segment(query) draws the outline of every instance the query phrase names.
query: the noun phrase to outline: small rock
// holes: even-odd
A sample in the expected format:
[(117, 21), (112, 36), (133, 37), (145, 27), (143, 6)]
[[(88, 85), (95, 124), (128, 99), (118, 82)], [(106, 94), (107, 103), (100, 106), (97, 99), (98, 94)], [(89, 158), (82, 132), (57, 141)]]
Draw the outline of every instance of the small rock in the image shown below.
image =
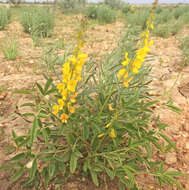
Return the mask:
[(173, 164), (177, 162), (177, 160), (176, 153), (167, 153), (166, 156), (165, 163), (168, 164)]
[(189, 149), (189, 142), (187, 142), (186, 145), (186, 149)]

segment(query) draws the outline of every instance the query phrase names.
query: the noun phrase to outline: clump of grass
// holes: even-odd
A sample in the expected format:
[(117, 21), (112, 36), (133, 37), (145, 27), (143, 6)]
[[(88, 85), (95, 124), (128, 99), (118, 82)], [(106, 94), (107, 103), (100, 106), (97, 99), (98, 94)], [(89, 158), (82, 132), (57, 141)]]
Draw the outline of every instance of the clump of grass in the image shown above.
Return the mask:
[(116, 21), (116, 15), (117, 17), (116, 12), (116, 11), (105, 5), (102, 5), (98, 7), (97, 14), (97, 18), (100, 23), (112, 23)]
[(50, 36), (51, 32), (53, 31), (54, 25), (54, 16), (52, 11), (41, 7), (36, 7), (38, 8), (32, 8), (24, 10), (21, 17), (21, 23), (24, 28), (24, 31), (31, 34), (32, 35), (43, 37), (47, 37)]
[(189, 36), (187, 36), (182, 39), (180, 41), (181, 45), (180, 43), (180, 48), (182, 51), (183, 66), (185, 66), (189, 65), (189, 50), (188, 52), (189, 48)]
[(149, 16), (149, 11), (146, 7), (146, 9), (138, 9), (132, 13), (130, 13), (124, 18), (126, 18), (126, 22), (134, 26), (134, 25), (141, 26), (142, 26), (143, 30), (145, 27), (147, 19)]
[(131, 8), (132, 7), (128, 4), (124, 4), (124, 5), (121, 9), (122, 13), (126, 15), (130, 12)]
[(86, 9), (86, 13), (87, 17), (93, 19), (97, 19), (97, 14), (98, 6), (96, 5), (92, 5), (90, 6)]
[(95, 5), (89, 6), (86, 12), (86, 14), (89, 18), (93, 19), (97, 19), (99, 22), (99, 23), (103, 24), (108, 23), (112, 23), (116, 21), (117, 14), (115, 10), (114, 10), (110, 7), (104, 4), (102, 5)]
[(10, 16), (11, 18), (10, 10), (9, 10), (5, 8), (0, 8), (0, 30), (1, 30), (5, 29), (6, 25), (10, 23)]
[(170, 36), (170, 29), (168, 25), (164, 24), (163, 24), (161, 25), (160, 25), (155, 29), (153, 33), (157, 36), (159, 37), (166, 38)]
[(109, 6), (114, 9), (121, 9), (124, 3), (122, 0), (105, 0), (105, 2), (104, 0), (105, 4)]
[(66, 13), (70, 13), (71, 11), (71, 13), (76, 12), (76, 13), (80, 12), (82, 8), (84, 8), (86, 4), (86, 0), (58, 0), (57, 4), (60, 9), (65, 13), (66, 11)]
[(173, 13), (168, 10), (164, 10), (160, 13), (162, 14), (157, 14), (155, 20), (156, 25), (159, 24), (165, 24), (171, 22), (172, 19), (174, 19), (173, 14)]
[(18, 56), (18, 43), (16, 39), (15, 40), (15, 36), (14, 38), (8, 38), (4, 43), (2, 47), (2, 50), (5, 57), (6, 58), (9, 60), (15, 60)]

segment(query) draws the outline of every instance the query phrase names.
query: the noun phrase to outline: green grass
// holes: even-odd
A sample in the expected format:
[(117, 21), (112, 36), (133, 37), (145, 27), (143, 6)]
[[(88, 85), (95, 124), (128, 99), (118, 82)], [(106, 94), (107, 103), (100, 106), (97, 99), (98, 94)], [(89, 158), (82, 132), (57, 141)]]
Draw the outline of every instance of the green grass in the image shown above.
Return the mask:
[(9, 10), (5, 8), (2, 8), (1, 6), (0, 11), (0, 30), (4, 30), (6, 26), (6, 25), (10, 23), (10, 16), (11, 18), (10, 10)]
[(189, 65), (189, 36), (186, 36), (180, 40), (180, 48), (182, 52), (183, 66), (185, 66)]
[(22, 12), (21, 19), (21, 23), (24, 28), (24, 31), (31, 34), (31, 35), (43, 37), (47, 37), (50, 36), (50, 35), (53, 30), (55, 24), (54, 21), (54, 15), (52, 11), (43, 7), (32, 7), (27, 9), (26, 9)]
[(15, 60), (18, 56), (18, 43), (16, 39), (15, 40), (15, 36), (14, 38), (8, 38), (4, 43), (2, 47), (2, 50), (5, 57), (6, 58), (9, 60)]

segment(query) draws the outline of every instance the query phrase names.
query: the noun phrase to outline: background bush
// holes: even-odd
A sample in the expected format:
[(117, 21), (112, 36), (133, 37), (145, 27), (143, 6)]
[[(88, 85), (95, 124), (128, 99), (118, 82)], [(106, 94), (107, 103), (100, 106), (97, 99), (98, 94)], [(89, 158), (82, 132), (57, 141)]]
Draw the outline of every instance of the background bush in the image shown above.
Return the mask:
[(10, 15), (10, 10), (9, 10), (5, 8), (0, 8), (0, 30), (6, 29), (5, 28), (5, 27), (10, 21), (11, 13)]
[(124, 3), (122, 0), (106, 0), (104, 1), (105, 3), (106, 4), (112, 8), (115, 9), (121, 9)]
[(24, 31), (31, 34), (32, 35), (44, 37), (48, 37), (53, 30), (54, 26), (54, 16), (52, 11), (41, 7), (36, 7), (38, 8), (31, 8), (24, 11), (23, 12), (21, 18), (21, 23), (24, 28)]
[(86, 12), (86, 16), (87, 14), (88, 18), (95, 19), (97, 19), (97, 14), (98, 6), (96, 5), (92, 5), (88, 7), (87, 6)]
[(92, 19), (96, 19), (100, 22), (99, 23), (105, 24), (103, 23), (112, 23), (116, 21), (117, 13), (117, 12), (110, 7), (104, 4), (100, 5), (92, 5), (87, 8), (86, 13), (87, 16)]
[(117, 14), (115, 10), (111, 9), (110, 7), (105, 5), (102, 5), (98, 7), (97, 12), (97, 18), (100, 23), (112, 23), (116, 21)]
[(183, 65), (185, 66), (189, 65), (189, 36), (187, 36), (182, 39), (180, 41), (181, 45), (180, 43), (180, 48), (182, 51), (182, 56), (184, 63)]
[(2, 50), (5, 57), (6, 58), (10, 60), (15, 60), (18, 56), (18, 43), (15, 37), (10, 37), (8, 38), (7, 38), (5, 42), (3, 42), (2, 46)]
[(62, 9), (63, 12), (70, 12), (75, 11), (73, 12), (77, 11), (77, 12), (81, 11), (82, 8), (85, 7), (86, 3), (86, 0), (58, 0), (57, 4), (60, 9)]

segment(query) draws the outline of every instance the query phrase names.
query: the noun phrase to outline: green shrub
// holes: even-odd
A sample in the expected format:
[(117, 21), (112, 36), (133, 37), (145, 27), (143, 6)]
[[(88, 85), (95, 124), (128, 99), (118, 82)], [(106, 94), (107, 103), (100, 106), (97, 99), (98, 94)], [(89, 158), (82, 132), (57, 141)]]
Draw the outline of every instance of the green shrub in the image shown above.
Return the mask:
[(105, 0), (104, 3), (114, 9), (121, 9), (124, 4), (122, 0)]
[[(59, 95), (65, 88), (63, 83), (58, 84), (53, 79), (46, 76), (46, 84), (43, 86), (38, 83), (35, 86), (35, 91), (31, 92), (34, 101), (23, 104), (22, 107), (27, 106), (31, 106), (35, 112), (24, 114), (23, 117), (29, 116), (33, 117), (33, 124), (30, 126), (27, 134), (18, 136), (13, 129), (12, 134), (14, 142), (15, 156), (11, 158), (11, 164), (0, 167), (0, 169), (9, 169), (13, 176), (9, 179), (13, 183), (23, 176), (25, 188), (34, 186), (37, 189), (53, 189), (55, 184), (57, 189), (61, 189), (63, 181), (77, 172), (84, 177), (89, 177), (97, 187), (103, 179), (106, 183), (106, 178), (116, 181), (121, 190), (126, 188), (136, 190), (140, 189), (136, 180), (145, 174), (154, 177), (160, 184), (175, 185), (182, 189), (180, 183), (176, 181), (175, 176), (182, 176), (182, 173), (175, 171), (168, 171), (164, 169), (163, 161), (154, 160), (153, 153), (167, 152), (172, 148), (176, 149), (176, 145), (163, 132), (168, 126), (160, 121), (159, 117), (154, 115), (154, 105), (159, 101), (153, 100), (149, 93), (150, 90), (148, 85), (151, 80), (149, 76), (150, 69), (148, 65), (143, 65), (138, 74), (133, 76), (133, 80), (130, 82), (128, 87), (124, 87), (117, 77), (117, 72), (122, 68), (121, 64), (126, 51), (131, 59), (135, 56), (135, 47), (126, 46), (125, 48), (119, 47), (104, 59), (100, 61), (98, 69), (92, 61), (85, 64), (81, 81), (78, 87), (79, 94), (75, 94), (75, 90), (71, 89), (73, 84), (66, 77), (70, 78), (70, 73), (80, 65), (84, 61), (85, 54), (81, 54), (77, 57), (70, 57), (69, 61), (65, 60), (63, 67), (63, 82), (69, 85), (70, 92), (74, 93), (73, 99), (66, 93), (65, 105), (60, 103), (64, 95)], [(121, 47), (127, 40), (135, 46), (137, 42), (135, 38), (136, 30), (129, 29), (124, 36)], [(52, 107), (57, 104), (57, 100), (63, 107), (58, 112), (53, 110)], [(67, 113), (70, 105), (78, 106), (75, 112)], [(177, 110), (170, 102), (166, 105)], [(61, 73), (58, 77), (62, 78)], [(68, 64), (72, 66), (71, 69)]]
[(10, 60), (15, 60), (18, 56), (18, 43), (15, 38), (8, 38), (3, 44), (2, 46), (2, 50), (5, 57), (6, 58)]
[(176, 20), (177, 19), (182, 15), (184, 14), (184, 8), (179, 6), (179, 7), (176, 8), (174, 12), (174, 16)]
[(184, 37), (184, 38), (180, 40), (180, 48), (182, 52), (182, 56), (184, 64), (182, 65), (186, 66), (189, 65), (189, 36), (188, 36)]
[(155, 28), (153, 33), (157, 36), (165, 38), (169, 37), (171, 34), (170, 33), (170, 29), (168, 25), (166, 24), (161, 24), (163, 25), (159, 25)]
[(142, 26), (143, 30), (145, 27), (147, 19), (149, 16), (149, 10), (147, 9), (137, 9), (134, 13), (130, 13), (126, 15), (125, 19), (127, 20), (125, 21), (132, 25), (135, 25)]
[(38, 8), (30, 8), (24, 11), (23, 12), (21, 18), (21, 23), (24, 28), (24, 31), (31, 34), (32, 35), (36, 36), (45, 37), (49, 36), (53, 30), (54, 26), (54, 16), (52, 11), (41, 7), (36, 7)]
[(189, 11), (187, 12), (185, 12), (182, 16), (181, 15), (179, 19), (182, 21), (183, 21), (184, 24), (189, 24)]
[(100, 23), (112, 23), (116, 21), (117, 14), (116, 11), (105, 5), (102, 5), (98, 7), (97, 12), (97, 18)]
[(128, 4), (124, 4), (124, 5), (121, 10), (126, 16), (130, 11), (131, 9), (131, 6)]
[(161, 5), (158, 5), (155, 10), (155, 13), (158, 14), (162, 13), (163, 11), (163, 9)]
[(88, 7), (87, 6), (86, 12), (86, 16), (87, 14), (88, 18), (95, 19), (97, 19), (97, 14), (98, 6), (96, 5), (92, 5)]
[(57, 3), (58, 7), (64, 11), (65, 12), (69, 12), (77, 9), (77, 10), (82, 8), (85, 7), (86, 3), (86, 0), (58, 0)]
[(5, 8), (0, 8), (0, 30), (6, 29), (5, 28), (8, 23), (10, 23), (10, 16), (11, 18), (10, 10), (9, 10)]
[(163, 24), (172, 22), (173, 18), (174, 20), (173, 13), (166, 9), (167, 10), (164, 10), (160, 13), (162, 14), (157, 14), (155, 18), (155, 21), (156, 25), (159, 24)]

